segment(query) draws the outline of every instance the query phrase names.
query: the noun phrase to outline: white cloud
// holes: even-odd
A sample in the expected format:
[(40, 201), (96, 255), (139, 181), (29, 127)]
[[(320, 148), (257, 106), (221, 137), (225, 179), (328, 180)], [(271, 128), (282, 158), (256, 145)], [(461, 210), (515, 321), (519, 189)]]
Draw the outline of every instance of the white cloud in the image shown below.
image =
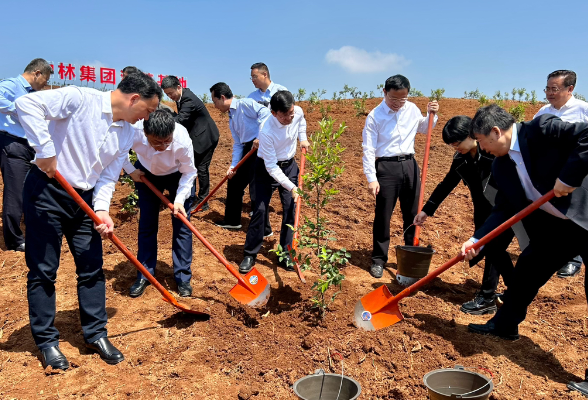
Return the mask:
[(351, 46), (344, 46), (337, 50), (331, 49), (326, 53), (325, 58), (327, 62), (334, 64), (338, 64), (347, 71), (354, 73), (368, 73), (388, 71), (392, 72), (400, 70), (412, 63), (403, 56), (393, 53), (383, 53), (379, 51), (371, 52)]

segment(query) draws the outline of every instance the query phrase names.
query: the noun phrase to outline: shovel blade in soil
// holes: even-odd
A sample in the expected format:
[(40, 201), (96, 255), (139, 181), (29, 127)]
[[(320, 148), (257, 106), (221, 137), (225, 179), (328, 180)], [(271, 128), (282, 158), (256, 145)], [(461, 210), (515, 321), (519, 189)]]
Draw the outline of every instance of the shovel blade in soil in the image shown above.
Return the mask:
[(393, 301), (394, 296), (390, 292), (386, 285), (382, 285), (377, 289), (367, 294), (357, 302), (354, 311), (354, 323), (356, 327), (369, 331), (375, 331), (395, 324), (404, 319), (398, 307), (397, 301)]
[(189, 307), (181, 303), (177, 302), (177, 300), (171, 301), (167, 298), (163, 297), (162, 299), (167, 302), (173, 305), (177, 308), (187, 313), (198, 315), (200, 315), (204, 317), (210, 317), (210, 315), (206, 313), (190, 309)]
[(254, 308), (258, 308), (264, 306), (269, 299), (270, 293), (270, 286), (266, 278), (257, 271), (255, 267), (242, 278), (249, 284), (246, 286), (239, 281), (229, 292), (231, 296), (241, 303)]

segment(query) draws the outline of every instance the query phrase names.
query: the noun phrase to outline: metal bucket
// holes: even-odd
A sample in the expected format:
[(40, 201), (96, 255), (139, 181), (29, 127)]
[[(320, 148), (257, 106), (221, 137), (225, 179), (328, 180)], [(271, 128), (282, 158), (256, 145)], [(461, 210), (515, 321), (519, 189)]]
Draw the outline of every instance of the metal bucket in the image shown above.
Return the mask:
[(413, 246), (396, 246), (397, 264), (397, 270), (396, 279), (399, 284), (403, 286), (410, 286), (428, 274), (432, 257), (435, 252), (433, 249), (427, 247)]
[(293, 386), (293, 390), (298, 397), (303, 400), (332, 400), (354, 400), (358, 398), (361, 393), (361, 385), (353, 379), (343, 375), (337, 374), (325, 373), (319, 369), (315, 374), (304, 377), (295, 382)]
[(425, 386), (427, 387), (430, 400), (446, 400), (459, 399), (482, 400), (488, 399), (493, 389), (493, 380), (475, 372), (468, 371), (462, 366), (457, 365), (452, 369), (442, 369), (433, 371), (426, 374), (423, 379)]

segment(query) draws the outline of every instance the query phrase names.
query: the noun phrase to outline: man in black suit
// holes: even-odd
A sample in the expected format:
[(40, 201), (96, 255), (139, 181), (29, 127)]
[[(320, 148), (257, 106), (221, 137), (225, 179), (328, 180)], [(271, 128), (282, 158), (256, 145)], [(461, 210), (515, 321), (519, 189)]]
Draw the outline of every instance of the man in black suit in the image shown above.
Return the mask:
[[(218, 143), (219, 137), (219, 132), (216, 125), (203, 102), (188, 88), (182, 88), (178, 78), (170, 75), (164, 78), (162, 81), (161, 87), (167, 96), (177, 103), (178, 114), (175, 118), (176, 122), (184, 126), (188, 131), (192, 140), (194, 151), (194, 160), (198, 175), (199, 188), (196, 200), (195, 205), (199, 204), (209, 194), (209, 168), (212, 157)], [(209, 209), (209, 205), (205, 204), (199, 211), (205, 211)]]
[[(486, 324), (469, 324), (470, 332), (492, 335), (511, 340), (518, 340), (518, 325), (525, 319), (528, 307), (542, 286), (572, 257), (579, 254), (586, 260), (588, 253), (588, 123), (568, 123), (552, 115), (543, 115), (531, 121), (517, 124), (512, 116), (501, 108), (494, 104), (478, 110), (472, 122), (472, 135), (484, 150), (496, 156), (493, 167), (493, 173), (498, 189), (496, 204), (487, 220), (471, 239), (462, 245), (462, 253), (468, 261), (479, 252), (472, 250), (465, 252), (467, 248), (552, 188), (557, 196), (522, 221), (531, 241), (520, 255), (511, 280), (504, 296), (504, 304)], [(571, 387), (588, 395), (588, 382), (582, 382)]]

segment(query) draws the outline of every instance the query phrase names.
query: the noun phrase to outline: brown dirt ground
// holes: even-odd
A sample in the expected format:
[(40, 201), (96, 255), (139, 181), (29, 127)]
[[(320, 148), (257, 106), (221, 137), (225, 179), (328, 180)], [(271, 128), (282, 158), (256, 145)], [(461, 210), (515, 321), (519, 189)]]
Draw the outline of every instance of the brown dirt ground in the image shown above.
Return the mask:
[[(61, 333), (61, 348), (74, 366), (68, 372), (53, 374), (43, 371), (30, 332), (27, 315), (26, 270), (23, 254), (4, 250), (0, 254), (0, 398), (90, 398), (293, 399), (292, 383), (319, 368), (340, 374), (342, 365), (328, 356), (337, 351), (344, 356), (345, 373), (361, 382), (363, 399), (423, 399), (427, 397), (422, 378), (429, 371), (458, 364), (493, 371), (496, 386), (491, 399), (579, 399), (584, 397), (565, 388), (568, 381), (580, 379), (588, 365), (587, 352), (586, 302), (582, 285), (584, 272), (571, 279), (551, 279), (531, 305), (527, 319), (520, 327), (521, 340), (512, 342), (468, 334), (467, 323), (487, 321), (488, 316), (469, 316), (459, 311), (460, 304), (471, 299), (481, 280), (482, 268), (457, 264), (421, 291), (399, 304), (406, 320), (377, 332), (358, 331), (350, 322), (354, 305), (364, 294), (385, 283), (394, 294), (402, 289), (394, 280), (395, 260), (393, 245), (383, 279), (375, 280), (369, 274), (374, 203), (367, 193), (361, 160), (361, 134), (365, 118), (357, 118), (350, 101), (343, 105), (332, 104), (334, 119), (347, 122), (348, 128), (342, 139), (346, 171), (340, 180), (342, 192), (330, 206), (327, 214), (340, 239), (335, 246), (345, 247), (352, 253), (351, 264), (344, 269), (343, 289), (327, 316), (318, 323), (309, 307), (310, 284), (304, 285), (294, 275), (276, 267), (276, 257), (268, 251), (276, 245), (277, 234), (265, 243), (256, 266), (272, 285), (272, 298), (263, 310), (248, 309), (227, 294), (236, 281), (209, 252), (194, 238), (193, 284), (195, 297), (184, 302), (211, 315), (210, 321), (198, 321), (162, 301), (158, 292), (150, 287), (140, 299), (132, 299), (126, 294), (136, 275), (135, 269), (111, 243), (104, 242), (104, 268), (106, 275), (109, 338), (125, 353), (126, 361), (111, 367), (85, 350), (80, 328), (73, 261), (65, 243), (57, 283), (57, 315), (55, 323)], [(432, 264), (437, 267), (452, 257), (473, 231), (472, 208), (467, 189), (461, 184), (423, 230), (421, 244), (432, 244), (437, 251)], [(231, 262), (240, 263), (246, 229), (234, 232), (218, 229), (211, 221), (223, 214), (226, 191), (223, 187), (210, 203), (212, 209), (192, 219), (198, 229)], [(442, 99), (439, 124), (434, 131), (426, 197), (447, 172), (453, 151), (440, 139), (441, 126), (452, 116), (462, 114), (473, 115), (479, 103), (470, 100)], [(157, 279), (174, 293), (176, 289), (171, 268), (171, 224), (168, 210), (162, 208)], [(211, 183), (219, 182), (229, 162), (231, 145), (228, 120), (208, 105), (222, 133), (211, 167)], [(116, 234), (136, 253), (137, 217), (116, 215)], [(397, 212), (392, 218), (392, 245), (401, 244), (401, 222)], [(116, 212), (130, 189), (118, 184), (111, 209)], [(273, 198), (272, 227), (280, 227), (281, 209), (277, 196)], [(320, 112), (307, 113), (309, 131), (317, 128)], [(417, 158), (423, 155), (425, 135), (417, 136)], [(248, 225), (248, 205), (242, 213), (242, 224)], [(416, 104), (424, 111), (427, 99), (418, 97)], [(527, 119), (539, 108), (538, 104), (527, 109)], [(368, 110), (376, 106), (380, 99), (368, 100)], [(512, 257), (517, 258), (517, 245), (511, 245)], [(312, 282), (317, 276), (307, 272), (307, 281)]]

